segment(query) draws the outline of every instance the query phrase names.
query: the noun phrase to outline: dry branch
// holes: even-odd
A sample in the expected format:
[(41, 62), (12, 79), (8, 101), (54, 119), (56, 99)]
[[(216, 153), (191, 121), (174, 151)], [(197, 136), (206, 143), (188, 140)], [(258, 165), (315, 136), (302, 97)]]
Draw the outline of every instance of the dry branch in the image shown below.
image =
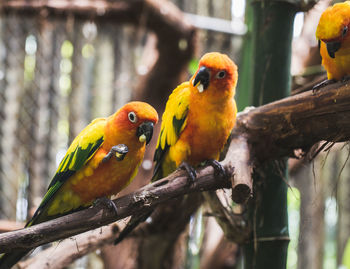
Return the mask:
[[(80, 19), (102, 21), (118, 23), (130, 23), (146, 27), (156, 32), (160, 32), (165, 31), (170, 28), (177, 30), (179, 35), (193, 29), (191, 25), (185, 20), (179, 21), (179, 18), (184, 18), (181, 12), (173, 5), (168, 2), (161, 3), (151, 0), (110, 1), (102, 0), (89, 1), (91, 0), (69, 0), (49, 1), (5, 0), (0, 5), (1, 10), (6, 13), (10, 12), (14, 12), (25, 15), (36, 15), (41, 14), (41, 16), (55, 15), (60, 16), (64, 15), (69, 16), (73, 15)], [(160, 22), (166, 25), (159, 25)], [(143, 14), (146, 18), (139, 15)]]
[(239, 215), (233, 213), (231, 208), (228, 208), (223, 205), (215, 192), (205, 192), (204, 195), (205, 198), (210, 207), (212, 216), (215, 216), (217, 222), (220, 226), (224, 233), (225, 237), (235, 243), (242, 244), (246, 241), (248, 237), (250, 232), (247, 228), (244, 221), (243, 216)]
[(48, 268), (53, 269), (58, 269), (63, 268), (69, 265), (74, 261), (93, 251), (94, 251), (107, 244), (113, 244), (118, 230), (118, 225), (110, 225), (110, 226), (97, 229), (80, 234), (71, 240), (65, 240), (49, 248), (42, 251), (33, 257), (19, 263), (18, 266), (20, 268), (31, 269), (35, 269), (39, 268), (44, 269)]
[(226, 156), (227, 156), (223, 162), (227, 167), (234, 168), (234, 171), (231, 172), (232, 196), (233, 201), (237, 203), (243, 203), (247, 201), (252, 194), (252, 187), (253, 183), (252, 178), (253, 166), (250, 154), (250, 149), (245, 136), (241, 134), (231, 135), (231, 141)]
[(61, 18), (74, 16), (75, 20), (89, 20), (99, 23), (131, 24), (138, 28), (146, 29), (155, 33), (158, 39), (157, 48), (159, 52), (159, 57), (152, 69), (142, 81), (135, 95), (134, 92), (134, 99), (139, 99), (150, 103), (156, 107), (163, 107), (170, 91), (175, 88), (178, 84), (187, 64), (193, 55), (195, 48), (195, 28), (188, 21), (180, 10), (173, 4), (169, 1), (143, 0), (122, 0), (118, 1), (96, 0), (92, 1), (88, 0), (31, 1), (23, 0), (9, 0), (0, 2), (0, 12), (7, 14), (17, 14), (27, 16), (38, 17), (43, 19), (55, 16)]
[(180, 197), (188, 193), (211, 190), (219, 188), (229, 187), (229, 180), (218, 180), (214, 178), (212, 166), (199, 170), (197, 181), (193, 184), (189, 185), (187, 176), (184, 176), (184, 171), (178, 171), (161, 180), (146, 186), (130, 194), (114, 200), (118, 210), (118, 216), (115, 215), (114, 211), (106, 209), (103, 205), (99, 205), (62, 217), (49, 221), (24, 229), (12, 232), (5, 233), (0, 235), (0, 253), (21, 249), (33, 248), (46, 243), (65, 238), (93, 229), (103, 226), (126, 217), (132, 214), (137, 214), (146, 209), (168, 201), (176, 197)]
[(257, 108), (245, 113), (239, 115), (236, 127), (233, 132), (235, 135), (244, 134), (252, 151), (251, 155), (261, 161), (269, 159), (277, 159), (281, 157), (294, 156), (294, 149), (308, 149), (316, 143), (323, 140), (333, 142), (341, 142), (349, 140), (350, 136), (350, 84), (337, 83), (321, 89), (315, 93), (310, 91), (279, 100)]
[[(335, 84), (314, 94), (308, 92), (280, 100), (240, 114), (237, 120), (237, 127), (233, 132), (233, 137), (244, 137), (248, 143), (250, 150), (250, 157), (260, 161), (293, 155), (294, 150), (300, 148), (308, 148), (318, 141), (323, 140), (338, 142), (348, 140), (350, 136), (350, 85)], [(113, 212), (99, 206), (91, 208), (22, 230), (6, 233), (0, 235), (0, 252), (6, 252), (23, 248), (32, 248), (56, 240), (64, 238), (96, 228), (133, 214), (137, 214), (146, 208), (152, 207), (188, 193), (211, 190), (227, 187), (231, 184), (228, 180), (220, 180), (214, 177), (212, 167), (205, 167), (198, 172), (198, 178), (193, 185), (188, 185), (188, 180), (184, 173), (177, 171), (166, 178), (142, 188), (130, 194), (115, 200), (120, 215), (115, 216)], [(229, 149), (226, 156), (231, 162), (223, 161), (226, 171), (232, 172), (237, 165), (236, 161), (240, 156), (231, 156), (236, 150)], [(234, 176), (239, 178), (242, 170), (237, 169)], [(230, 147), (241, 147), (240, 143), (232, 143)]]

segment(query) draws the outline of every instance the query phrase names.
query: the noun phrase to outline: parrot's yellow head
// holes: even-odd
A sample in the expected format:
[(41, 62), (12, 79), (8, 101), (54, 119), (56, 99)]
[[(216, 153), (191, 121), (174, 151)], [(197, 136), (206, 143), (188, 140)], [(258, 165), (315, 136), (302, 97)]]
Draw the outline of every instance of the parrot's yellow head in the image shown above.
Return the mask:
[(197, 71), (191, 79), (190, 82), (193, 86), (194, 90), (201, 94), (207, 92), (212, 92), (212, 94), (221, 94), (225, 92), (235, 95), (235, 87), (237, 83), (238, 74), (237, 71), (237, 67), (235, 64), (227, 55), (216, 52), (212, 52), (204, 55), (199, 62), (199, 66)]
[(129, 137), (132, 137), (137, 143), (137, 141), (148, 144), (152, 138), (154, 125), (158, 122), (158, 115), (155, 109), (150, 105), (144, 102), (138, 102), (137, 101), (128, 103), (121, 108), (112, 116), (114, 124), (125, 134)]
[(316, 37), (319, 42), (325, 42), (329, 56), (334, 59), (335, 53), (341, 48), (345, 47), (350, 46), (349, 30), (350, 24), (350, 1), (346, 1), (346, 2), (334, 4), (333, 6), (326, 9), (322, 14), (319, 21), (316, 32)]

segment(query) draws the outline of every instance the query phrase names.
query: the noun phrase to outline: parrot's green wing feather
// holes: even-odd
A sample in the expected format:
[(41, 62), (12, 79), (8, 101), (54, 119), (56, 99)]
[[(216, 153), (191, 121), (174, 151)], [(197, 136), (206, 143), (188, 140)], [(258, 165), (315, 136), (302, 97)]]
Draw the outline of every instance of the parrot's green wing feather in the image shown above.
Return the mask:
[(164, 176), (161, 165), (166, 152), (167, 152), (168, 148), (176, 143), (181, 133), (186, 126), (186, 121), (189, 108), (189, 103), (190, 91), (189, 82), (184, 82), (176, 88), (170, 96), (166, 105), (165, 111), (162, 117), (162, 122), (160, 134), (158, 139), (157, 146), (154, 156), (155, 166), (154, 173), (152, 179), (154, 181)]
[(80, 169), (91, 159), (95, 152), (99, 149), (102, 144), (104, 140), (104, 133), (105, 119), (100, 118), (93, 121), (76, 137), (68, 149), (57, 170), (40, 205), (33, 216), (33, 218), (27, 223), (26, 227), (36, 223), (40, 214), (45, 208), (57, 192), (61, 187), (74, 173)]

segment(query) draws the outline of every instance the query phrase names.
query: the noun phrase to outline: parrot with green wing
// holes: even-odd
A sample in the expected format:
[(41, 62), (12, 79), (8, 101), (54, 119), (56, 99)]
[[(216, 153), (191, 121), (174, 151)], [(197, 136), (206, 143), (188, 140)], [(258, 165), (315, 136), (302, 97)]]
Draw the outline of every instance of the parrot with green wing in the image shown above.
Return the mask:
[[(200, 60), (198, 68), (196, 72), (189, 81), (184, 82), (175, 89), (169, 97), (162, 118), (161, 128), (154, 157), (155, 165), (152, 181), (155, 181), (167, 176), (179, 167), (185, 169), (188, 173), (192, 181), (196, 178), (195, 168), (204, 163), (211, 165), (219, 175), (225, 173), (223, 168), (218, 161), (220, 153), (224, 146), (235, 124), (237, 111), (236, 104), (234, 99), (236, 86), (238, 77), (237, 68), (235, 64), (227, 55), (216, 52), (212, 52), (204, 55)], [(138, 216), (133, 216), (127, 225), (115, 241), (116, 244), (122, 240), (141, 222), (146, 220), (153, 211), (152, 209)]]
[[(146, 144), (150, 142), (153, 132), (153, 126), (158, 122), (158, 115), (154, 108), (145, 102), (130, 102), (122, 107), (114, 114), (109, 117), (95, 119), (76, 137), (68, 149), (57, 170), (40, 205), (25, 227), (27, 227), (53, 219), (90, 206), (98, 199), (102, 199), (116, 194), (128, 185), (135, 176), (143, 159)], [(10, 268), (31, 250), (3, 253), (0, 259), (0, 268)], [(108, 199), (110, 206), (116, 205)]]

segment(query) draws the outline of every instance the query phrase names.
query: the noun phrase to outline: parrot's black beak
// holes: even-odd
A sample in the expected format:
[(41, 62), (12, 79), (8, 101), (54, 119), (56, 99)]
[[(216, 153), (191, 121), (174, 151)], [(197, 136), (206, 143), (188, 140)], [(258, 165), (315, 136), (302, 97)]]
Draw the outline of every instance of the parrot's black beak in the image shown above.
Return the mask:
[(144, 122), (138, 127), (137, 132), (137, 134), (136, 134), (139, 139), (140, 142), (146, 142), (146, 144), (150, 144), (149, 143), (152, 138), (153, 132), (153, 126), (154, 126), (153, 122), (150, 122), (146, 121), (148, 122)]
[[(199, 91), (200, 92), (201, 92), (206, 89), (209, 85), (210, 77), (209, 69), (204, 66), (202, 66), (199, 70), (196, 76), (193, 81), (193, 86), (197, 87)], [(200, 86), (201, 85), (203, 86)]]
[(342, 44), (338, 41), (335, 41), (331, 42), (326, 42), (327, 51), (329, 55), (331, 58), (335, 58), (335, 52), (336, 52), (340, 49), (341, 45)]

